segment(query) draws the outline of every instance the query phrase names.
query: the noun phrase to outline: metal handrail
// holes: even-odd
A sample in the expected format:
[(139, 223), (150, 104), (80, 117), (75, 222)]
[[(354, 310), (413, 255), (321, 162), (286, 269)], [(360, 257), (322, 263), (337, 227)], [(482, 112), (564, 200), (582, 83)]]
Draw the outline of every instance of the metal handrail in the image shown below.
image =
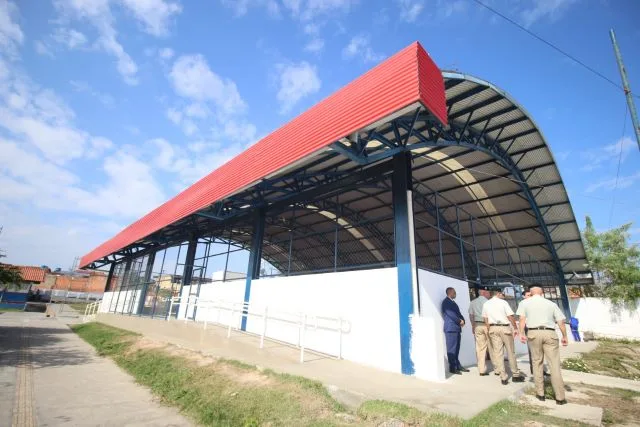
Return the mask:
[[(343, 334), (350, 331), (350, 322), (340, 317), (335, 317), (312, 315), (301, 312), (291, 312), (281, 311), (268, 306), (261, 307), (262, 309), (258, 310), (248, 302), (235, 302), (220, 300), (202, 300), (197, 297), (190, 296), (189, 298), (179, 297), (170, 298), (170, 304), (166, 320), (171, 321), (173, 306), (180, 303), (184, 299), (186, 303), (184, 318), (185, 323), (191, 320), (196, 321), (195, 316), (192, 320), (188, 318), (190, 308), (205, 310), (203, 329), (207, 329), (207, 323), (224, 324), (220, 322), (208, 322), (208, 315), (212, 309), (230, 312), (229, 322), (227, 324), (227, 338), (230, 338), (232, 329), (239, 330), (237, 324), (242, 318), (252, 316), (262, 318), (263, 326), (260, 336), (260, 348), (264, 348), (264, 341), (269, 320), (298, 327), (298, 342), (297, 346), (300, 350), (300, 363), (304, 363), (305, 337), (306, 329), (323, 330), (338, 333), (338, 353), (335, 358), (342, 359), (342, 348)], [(336, 323), (333, 327), (325, 324)], [(292, 321), (291, 318), (298, 318)], [(234, 328), (234, 320), (236, 325)]]
[(99, 300), (89, 304), (88, 303), (85, 309), (83, 318), (83, 322), (87, 322), (87, 321), (95, 319), (96, 315), (99, 310), (102, 300)]

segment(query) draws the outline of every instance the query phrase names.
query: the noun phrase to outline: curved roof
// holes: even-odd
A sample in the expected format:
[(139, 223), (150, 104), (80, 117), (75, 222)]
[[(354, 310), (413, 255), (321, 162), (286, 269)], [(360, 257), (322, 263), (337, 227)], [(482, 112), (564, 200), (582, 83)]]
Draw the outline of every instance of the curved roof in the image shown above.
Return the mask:
[[(292, 219), (304, 231), (293, 245), (298, 257), (288, 267), (292, 272), (335, 268), (333, 240), (321, 237), (338, 223), (341, 227), (340, 247), (344, 265), (393, 262), (393, 233), (389, 157), (400, 151), (411, 151), (416, 196), (414, 210), (426, 223), (432, 220), (434, 198), (440, 218), (450, 228), (459, 220), (461, 233), (469, 241), (475, 232), (480, 260), (493, 244), (491, 233), (498, 233), (506, 246), (493, 263), (546, 263), (566, 275), (587, 272), (585, 254), (580, 234), (561, 176), (545, 138), (529, 114), (507, 94), (488, 82), (464, 74), (447, 71), (434, 75), (434, 65), (419, 44), (414, 44), (342, 89), (137, 222), (83, 258), (80, 266), (97, 266), (93, 261), (111, 262), (120, 257), (182, 242), (195, 234), (225, 236), (246, 247), (250, 242), (252, 208), (269, 206), (263, 257), (278, 267), (288, 262), (288, 236)], [(417, 255), (428, 267), (435, 242), (429, 230), (416, 224)], [(444, 250), (444, 263), (449, 271), (460, 267), (460, 254)], [(256, 172), (246, 165), (270, 164)], [(334, 121), (347, 113), (351, 120)], [(182, 207), (191, 204), (177, 214), (175, 206)]]

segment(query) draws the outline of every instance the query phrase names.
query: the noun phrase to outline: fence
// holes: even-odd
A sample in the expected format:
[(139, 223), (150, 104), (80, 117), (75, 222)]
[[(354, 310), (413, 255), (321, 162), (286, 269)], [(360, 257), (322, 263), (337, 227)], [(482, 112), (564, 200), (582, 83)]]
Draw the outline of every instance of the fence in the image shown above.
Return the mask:
[[(304, 363), (304, 355), (306, 348), (306, 335), (308, 330), (335, 332), (338, 346), (337, 354), (332, 355), (339, 359), (342, 359), (342, 346), (343, 334), (349, 332), (351, 323), (341, 318), (314, 315), (298, 312), (289, 312), (267, 306), (257, 308), (245, 302), (234, 302), (218, 300), (200, 300), (196, 297), (172, 297), (170, 301), (169, 313), (173, 313), (173, 306), (180, 305), (179, 316), (184, 316), (184, 322), (197, 321), (199, 312), (205, 330), (208, 323), (212, 323), (227, 326), (227, 337), (231, 337), (232, 330), (240, 330), (239, 324), (251, 317), (262, 319), (262, 326), (260, 334), (260, 348), (264, 347), (265, 337), (269, 338), (267, 332), (269, 323), (287, 327), (298, 328), (298, 338), (297, 343), (290, 342), (300, 349), (300, 363)], [(225, 314), (227, 322), (221, 320), (221, 313)], [(174, 316), (168, 315), (167, 322)], [(217, 315), (214, 322), (211, 317)]]

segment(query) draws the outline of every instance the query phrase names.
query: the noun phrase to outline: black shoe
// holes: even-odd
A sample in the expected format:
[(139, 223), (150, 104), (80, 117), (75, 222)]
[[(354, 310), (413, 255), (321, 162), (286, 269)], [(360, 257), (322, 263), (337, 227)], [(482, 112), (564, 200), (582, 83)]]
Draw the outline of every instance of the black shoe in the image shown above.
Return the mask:
[(494, 371), (494, 375), (497, 375), (495, 376), (500, 375), (500, 373), (496, 371)]
[(565, 400), (556, 400), (556, 404), (559, 405), (563, 405), (567, 404), (566, 398)]
[(458, 375), (462, 375), (461, 371), (459, 370), (451, 370), (449, 371), (451, 374)]
[(513, 376), (512, 379), (513, 382), (523, 382), (525, 381), (525, 377), (523, 376)]
[(502, 385), (507, 385), (508, 383), (508, 379), (506, 380), (501, 380)]
[(545, 396), (536, 395), (536, 397), (539, 401), (543, 401), (547, 400), (545, 398)]
[(547, 377), (547, 378), (551, 376), (548, 372), (543, 372), (543, 377)]
[(469, 370), (463, 367), (462, 367), (458, 369), (460, 370), (458, 371), (463, 372), (470, 372)]
[(483, 376), (487, 376), (490, 374), (486, 373), (481, 373), (478, 375)]

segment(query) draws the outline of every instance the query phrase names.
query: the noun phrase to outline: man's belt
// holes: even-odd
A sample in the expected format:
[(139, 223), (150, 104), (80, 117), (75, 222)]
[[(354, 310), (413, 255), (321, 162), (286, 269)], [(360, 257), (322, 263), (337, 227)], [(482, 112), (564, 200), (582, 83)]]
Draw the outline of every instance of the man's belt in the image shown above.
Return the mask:
[(493, 323), (488, 326), (509, 326), (509, 324), (501, 324), (497, 323)]
[(475, 320), (474, 323), (480, 323), (484, 324), (485, 322), (482, 320)]
[(528, 327), (528, 329), (529, 331), (534, 330), (546, 330), (555, 331), (555, 328), (541, 327)]

